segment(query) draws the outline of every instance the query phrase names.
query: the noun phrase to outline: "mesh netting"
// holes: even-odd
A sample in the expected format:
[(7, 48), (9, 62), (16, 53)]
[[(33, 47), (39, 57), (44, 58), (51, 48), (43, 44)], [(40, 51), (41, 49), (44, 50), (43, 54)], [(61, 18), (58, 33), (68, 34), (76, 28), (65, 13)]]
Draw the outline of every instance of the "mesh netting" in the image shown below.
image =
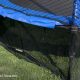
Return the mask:
[[(47, 64), (46, 66), (43, 66), (47, 68), (48, 65), (49, 68), (54, 74), (59, 75), (60, 75), (61, 80), (65, 80), (64, 78), (68, 77), (67, 76), (67, 74), (63, 70), (62, 72), (63, 68), (63, 67), (59, 69), (57, 65), (56, 66), (52, 64), (55, 62), (51, 62), (54, 61), (54, 57), (53, 60), (49, 62), (49, 65), (47, 61), (45, 63), (45, 59), (47, 57), (47, 60), (49, 58), (50, 61), (50, 57), (48, 57), (50, 55), (61, 56), (67, 57), (68, 56), (67, 51), (68, 53), (69, 42), (68, 42), (70, 37), (69, 33), (71, 32), (65, 29), (60, 29), (60, 28), (53, 30), (54, 29), (41, 28), (34, 26), (30, 25), (26, 25), (26, 24), (11, 20), (12, 19), (5, 18), (7, 19), (2, 19), (1, 22), (3, 26), (3, 27), (0, 28), (0, 34), (1, 32), (0, 37), (2, 42), (8, 47), (13, 49), (12, 51), (15, 51), (13, 50), (20, 52), (18, 51), (22, 51), (22, 53), (21, 54), (25, 56), (27, 59), (27, 54), (30, 50), (29, 56), (28, 54), (28, 57), (31, 56), (30, 59), (32, 61), (33, 61), (31, 57), (33, 57), (39, 61), (38, 63), (40, 62), (42, 63), (38, 64), (42, 66), (43, 63), (43, 65)], [(42, 55), (40, 60), (40, 56), (35, 56), (38, 54), (43, 55), (44, 55), (45, 58), (44, 57), (42, 61)], [(62, 66), (63, 64), (65, 68), (66, 66), (66, 64), (65, 66), (63, 62), (62, 61)], [(35, 60), (34, 62), (36, 63)], [(35, 52), (36, 54), (34, 54)], [(67, 67), (68, 69), (68, 66)], [(67, 72), (67, 69), (66, 70)]]

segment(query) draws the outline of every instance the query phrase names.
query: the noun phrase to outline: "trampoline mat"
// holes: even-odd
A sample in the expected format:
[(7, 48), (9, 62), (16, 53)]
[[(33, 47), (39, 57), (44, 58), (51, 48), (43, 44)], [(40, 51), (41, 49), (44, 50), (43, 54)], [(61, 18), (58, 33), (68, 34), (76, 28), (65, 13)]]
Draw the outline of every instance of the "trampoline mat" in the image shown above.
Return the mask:
[(73, 4), (74, 0), (8, 0), (11, 2), (15, 4), (24, 8), (28, 8), (34, 10), (40, 11), (47, 12), (58, 15), (67, 16), (72, 16), (73, 10)]

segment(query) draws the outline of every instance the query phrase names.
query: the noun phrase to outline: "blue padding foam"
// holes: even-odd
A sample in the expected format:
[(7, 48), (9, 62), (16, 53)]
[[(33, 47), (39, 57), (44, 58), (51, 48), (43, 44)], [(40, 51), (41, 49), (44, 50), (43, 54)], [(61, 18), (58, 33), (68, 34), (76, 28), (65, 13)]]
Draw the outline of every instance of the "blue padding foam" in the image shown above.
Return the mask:
[[(21, 7), (10, 2), (8, 1), (10, 0), (0, 0), (0, 6), (1, 4), (0, 9), (0, 15), (5, 16), (3, 17), (8, 17), (13, 19), (16, 20), (27, 23), (36, 25), (49, 28), (55, 28), (56, 25), (69, 25), (72, 18), (73, 17), (67, 16), (68, 17), (63, 16), (60, 16), (48, 13), (40, 12), (42, 11), (37, 11), (25, 8)], [(79, 26), (78, 21), (79, 19), (76, 20), (75, 18), (75, 24)]]
[(74, 21), (74, 25), (78, 26), (79, 29), (80, 27), (80, 0), (76, 0), (75, 6), (76, 4), (75, 9), (75, 14)]
[(44, 18), (39, 17), (31, 16), (26, 15), (19, 12), (14, 11), (9, 9), (6, 9), (2, 7), (0, 7), (0, 15), (5, 16), (3, 17), (8, 17), (12, 19), (16, 20), (27, 23), (36, 25), (45, 27), (50, 28), (54, 28), (56, 24), (57, 25), (61, 25), (62, 24), (56, 21)]

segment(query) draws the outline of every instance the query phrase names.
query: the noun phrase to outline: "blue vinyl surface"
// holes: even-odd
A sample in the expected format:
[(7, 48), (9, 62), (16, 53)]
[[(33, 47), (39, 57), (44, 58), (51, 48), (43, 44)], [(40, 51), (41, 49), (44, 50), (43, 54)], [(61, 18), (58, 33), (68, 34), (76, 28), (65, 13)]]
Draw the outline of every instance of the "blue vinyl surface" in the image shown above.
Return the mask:
[[(10, 2), (8, 1), (10, 0), (0, 0), (0, 15), (6, 17), (8, 17), (12, 19), (27, 23), (40, 26), (43, 27), (51, 28), (55, 28), (56, 25), (69, 25), (70, 23), (71, 20), (72, 22), (72, 16), (66, 16), (68, 17), (64, 16), (60, 16), (53, 14), (43, 12), (39, 11), (37, 11), (25, 8), (21, 7)], [(78, 16), (79, 16), (80, 11), (79, 13), (79, 7), (78, 9), (80, 1), (78, 0), (76, 0), (76, 4), (75, 15)], [(74, 20), (74, 24), (78, 26), (80, 26), (80, 22), (79, 24), (80, 20), (80, 19), (75, 17)]]
[(75, 6), (76, 4), (75, 9), (75, 14), (74, 21), (74, 25), (78, 26), (79, 29), (80, 27), (80, 0), (76, 0)]

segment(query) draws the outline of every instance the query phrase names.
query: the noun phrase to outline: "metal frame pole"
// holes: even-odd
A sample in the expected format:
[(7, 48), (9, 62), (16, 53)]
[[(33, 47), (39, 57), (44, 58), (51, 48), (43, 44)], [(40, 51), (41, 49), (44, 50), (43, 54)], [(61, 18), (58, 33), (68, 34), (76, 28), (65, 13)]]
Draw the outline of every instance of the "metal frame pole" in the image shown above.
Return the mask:
[(71, 29), (71, 40), (69, 52), (69, 67), (68, 76), (68, 80), (72, 80), (72, 69), (73, 65), (77, 52), (77, 50), (79, 46), (78, 47), (79, 43), (79, 41), (78, 37), (79, 39), (78, 34), (78, 27), (74, 26), (72, 26)]

